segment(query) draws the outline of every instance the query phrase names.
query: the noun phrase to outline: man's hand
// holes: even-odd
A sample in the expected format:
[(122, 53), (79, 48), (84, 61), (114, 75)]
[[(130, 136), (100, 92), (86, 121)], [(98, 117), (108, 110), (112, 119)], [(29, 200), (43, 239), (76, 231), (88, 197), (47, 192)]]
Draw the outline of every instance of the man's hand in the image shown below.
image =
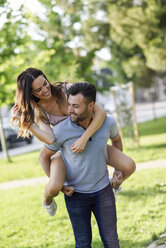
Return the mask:
[(111, 180), (113, 188), (118, 189), (121, 184), (123, 181), (123, 172), (116, 170), (115, 170), (113, 174), (112, 180)]
[(74, 188), (71, 186), (63, 186), (62, 190), (61, 190), (65, 195), (70, 197), (70, 195), (71, 197), (74, 192)]

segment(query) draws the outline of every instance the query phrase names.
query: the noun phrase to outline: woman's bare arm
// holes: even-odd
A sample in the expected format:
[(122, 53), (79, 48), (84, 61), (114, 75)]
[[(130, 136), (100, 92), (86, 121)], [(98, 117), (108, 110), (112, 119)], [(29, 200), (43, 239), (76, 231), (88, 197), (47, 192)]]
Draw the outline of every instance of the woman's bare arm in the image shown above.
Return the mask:
[[(47, 144), (51, 144), (53, 143), (55, 139), (52, 129), (49, 125), (49, 124), (44, 123), (39, 117), (37, 111), (35, 110), (34, 112), (35, 116), (35, 120), (33, 124), (27, 129), (32, 132), (34, 136), (35, 136), (41, 141)], [(13, 117), (19, 121), (20, 121), (21, 117), (21, 112), (18, 106), (16, 104), (11, 110), (12, 117)]]
[(29, 131), (31, 131), (35, 137), (36, 137), (41, 141), (47, 144), (52, 144), (55, 140), (55, 139), (52, 129), (49, 125), (49, 124), (44, 123), (42, 120), (38, 120), (37, 124), (35, 121), (29, 128)]
[(83, 151), (85, 147), (87, 142), (94, 133), (100, 128), (104, 121), (106, 116), (106, 112), (102, 106), (97, 103), (95, 103), (94, 109), (94, 113), (95, 113), (94, 117), (92, 121), (86, 130), (79, 139), (78, 139), (72, 144), (71, 149), (74, 152), (78, 153)]

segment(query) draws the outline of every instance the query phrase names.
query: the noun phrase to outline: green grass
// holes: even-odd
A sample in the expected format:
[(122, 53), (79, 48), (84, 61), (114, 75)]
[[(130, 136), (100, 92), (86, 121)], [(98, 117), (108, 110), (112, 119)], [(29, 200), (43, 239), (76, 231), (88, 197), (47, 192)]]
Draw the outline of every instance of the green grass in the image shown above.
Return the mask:
[(138, 126), (140, 136), (148, 136), (154, 134), (152, 135), (156, 135), (166, 133), (166, 116), (160, 118), (155, 120), (149, 121), (143, 123), (139, 123)]
[(157, 245), (162, 245), (166, 243), (166, 236), (161, 237), (157, 242)]
[(166, 158), (166, 137), (166, 133), (161, 134), (151, 135), (145, 136), (141, 136), (140, 139), (140, 146), (138, 149), (135, 145), (135, 144), (130, 141), (128, 141), (128, 144), (124, 146), (124, 153), (125, 153), (131, 157), (138, 163), (138, 162), (142, 162), (152, 160), (162, 159)]
[[(41, 206), (41, 202), (43, 194), (43, 185), (39, 185), (32, 187), (23, 187), (15, 189), (5, 190), (0, 190), (0, 218), (1, 222), (0, 237), (0, 248), (74, 248), (74, 240), (71, 225), (67, 213), (62, 194), (57, 197), (58, 210), (56, 216), (51, 218)], [(135, 172), (133, 176), (124, 183), (122, 192), (118, 195), (117, 204), (118, 230), (121, 248), (144, 248), (166, 230), (166, 177), (166, 167), (159, 170), (157, 169), (146, 170)], [(92, 219), (93, 239), (92, 248), (102, 248), (97, 226), (94, 218)]]
[(128, 138), (124, 137), (124, 152), (130, 156), (137, 162), (141, 162), (151, 160), (161, 159), (166, 158), (166, 129), (166, 116), (155, 120), (142, 123), (139, 123), (138, 125), (140, 140), (140, 146), (138, 149), (132, 140)]
[(3, 159), (0, 160), (1, 163), (0, 168), (0, 182), (3, 182), (13, 180), (24, 179), (33, 177), (37, 177), (45, 175), (39, 162), (38, 155), (39, 157), (39, 151), (35, 152), (34, 152), (17, 156), (13, 157), (12, 158), (12, 163), (8, 163)]
[[(0, 248), (74, 248), (74, 240), (72, 230), (65, 207), (62, 193), (57, 197), (58, 211), (55, 218), (50, 218), (41, 206), (44, 185), (39, 185), (34, 187), (23, 187), (15, 189), (5, 190), (0, 190), (1, 197), (0, 200), (0, 217), (1, 221), (0, 238)], [(166, 168), (159, 169), (144, 170), (136, 173), (124, 183), (123, 190), (118, 197), (117, 207), (118, 219), (118, 231), (120, 240), (121, 248), (144, 248), (166, 230), (166, 200), (165, 196), (166, 190), (166, 182), (165, 180)], [(139, 124), (140, 142), (140, 148), (136, 148), (134, 144), (129, 139), (126, 145), (126, 138), (125, 143), (124, 151), (138, 162), (162, 158), (166, 158), (165, 147), (166, 149), (166, 116), (157, 120)], [(4, 159), (0, 159), (0, 182), (19, 179), (29, 178), (44, 175), (38, 160), (39, 151), (31, 153), (12, 157), (12, 163), (6, 163)], [(93, 217), (92, 221), (93, 231), (93, 248), (102, 248), (101, 242), (99, 237), (97, 225)]]

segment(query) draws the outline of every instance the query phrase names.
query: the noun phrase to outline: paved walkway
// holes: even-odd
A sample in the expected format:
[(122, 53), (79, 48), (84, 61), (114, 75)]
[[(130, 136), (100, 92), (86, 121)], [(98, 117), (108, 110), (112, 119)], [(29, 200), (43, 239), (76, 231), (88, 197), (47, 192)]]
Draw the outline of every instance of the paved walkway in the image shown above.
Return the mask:
[[(39, 177), (37, 178), (33, 178), (22, 180), (18, 180), (1, 183), (0, 184), (0, 190), (10, 189), (11, 188), (15, 188), (23, 186), (32, 186), (38, 184), (45, 184), (48, 180), (48, 178), (46, 177)], [(159, 168), (166, 167), (166, 159), (159, 159), (161, 160), (150, 161), (141, 163), (137, 163), (137, 169), (135, 170), (139, 171), (143, 169), (155, 168)], [(164, 238), (166, 239), (166, 233), (165, 233), (160, 236), (160, 238), (156, 241), (155, 241), (146, 248), (166, 248), (166, 241), (165, 242), (164, 244), (158, 245), (157, 246), (157, 242)], [(109, 170), (112, 171), (112, 169)]]
[[(166, 248), (166, 236), (166, 232), (160, 236), (158, 240), (155, 241), (146, 248)], [(158, 245), (156, 244), (160, 242), (160, 243), (162, 244)], [(161, 240), (163, 240), (164, 238), (165, 241), (161, 242)]]

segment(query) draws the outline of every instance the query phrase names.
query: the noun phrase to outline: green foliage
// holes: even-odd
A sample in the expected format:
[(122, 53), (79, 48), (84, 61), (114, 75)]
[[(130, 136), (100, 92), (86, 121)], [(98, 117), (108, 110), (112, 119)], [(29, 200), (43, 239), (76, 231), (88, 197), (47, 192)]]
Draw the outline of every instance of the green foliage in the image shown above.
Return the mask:
[[(132, 80), (142, 85), (147, 85), (152, 83), (153, 75), (160, 71), (166, 71), (165, 63), (166, 59), (165, 54), (165, 38), (163, 35), (165, 28), (160, 26), (160, 18), (161, 12), (166, 14), (166, 9), (160, 4), (155, 1), (144, 1), (144, 5), (136, 6), (124, 6), (122, 0), (122, 4), (109, 6), (110, 35), (114, 43), (120, 48), (121, 64), (124, 72), (128, 79)], [(119, 57), (117, 51), (114, 56)], [(145, 75), (145, 78), (142, 82), (142, 80)]]
[(27, 37), (25, 31), (27, 23), (27, 21), (25, 18), (25, 14), (23, 10), (22, 5), (18, 11), (13, 11), (8, 1), (4, 1), (1, 6), (2, 6), (1, 10), (5, 19), (3, 25), (1, 25), (0, 30), (0, 86), (0, 106), (3, 104), (8, 104), (12, 102), (13, 96), (13, 89), (12, 84), (15, 83), (18, 69), (17, 66), (18, 65), (17, 61), (18, 55), (26, 41)]
[[(112, 58), (109, 64), (112, 70), (116, 72), (115, 80), (121, 83), (131, 80), (136, 84), (141, 86), (148, 87), (153, 83), (154, 76), (162, 72), (162, 76), (165, 75), (166, 70), (165, 37), (165, 27), (164, 22), (166, 18), (166, 7), (162, 1), (140, 1), (137, 5), (130, 1), (123, 0), (117, 1), (89, 1), (84, 2), (84, 1), (79, 2), (73, 1), (69, 4), (65, 0), (61, 6), (58, 0), (58, 4), (65, 9), (69, 16), (74, 13), (74, 7), (78, 10), (76, 15), (80, 14), (81, 26), (77, 33), (79, 37), (83, 42), (87, 50), (99, 50), (104, 47), (110, 47)], [(69, 5), (73, 7), (69, 9)], [(63, 5), (65, 1), (66, 6)]]
[[(47, 248), (70, 248), (74, 247), (74, 237), (62, 194), (59, 194), (56, 200), (58, 208), (55, 217), (50, 217), (41, 205), (43, 194), (44, 185), (39, 185), (32, 187), (23, 187), (6, 190), (1, 190), (0, 207), (0, 216), (2, 228), (0, 230), (0, 248), (11, 248), (15, 247), (20, 248)], [(130, 248), (144, 248), (166, 230), (166, 210), (165, 206), (166, 202), (165, 193), (165, 178), (166, 168), (161, 169), (156, 169), (144, 170), (139, 172), (135, 172), (133, 176), (124, 183), (122, 192), (118, 195), (117, 200), (118, 233), (121, 247)], [(99, 248), (103, 247), (100, 239), (96, 222), (92, 215), (92, 231), (93, 235), (92, 244), (93, 248)]]
[[(71, 81), (78, 81), (84, 78), (89, 78), (90, 72), (90, 67), (93, 61), (92, 59), (94, 56), (94, 51), (91, 51), (84, 56), (81, 56), (80, 52), (81, 52), (79, 42), (73, 47), (74, 40), (77, 35), (76, 30), (73, 28), (75, 23), (78, 23), (80, 20), (80, 16), (74, 12), (74, 14), (71, 10), (76, 8), (71, 6), (70, 15), (62, 9), (58, 12), (58, 4), (53, 1), (40, 1), (45, 8), (46, 12), (46, 19), (41, 19), (31, 15), (31, 21), (37, 22), (39, 28), (43, 31), (43, 36), (41, 33), (42, 40), (36, 43), (39, 50), (46, 51), (47, 55), (47, 60), (40, 63), (40, 68), (43, 67), (43, 69), (51, 80), (56, 81), (63, 81), (67, 79)], [(60, 5), (63, 5), (63, 0)]]
[[(22, 6), (16, 11), (12, 9), (8, 1), (3, 0), (0, 3), (1, 8), (0, 13), (5, 16), (5, 20), (0, 27), (0, 105), (10, 103), (13, 101), (17, 75), (23, 70), (28, 67), (36, 67), (42, 69), (51, 81), (62, 81), (68, 79), (73, 82), (82, 80), (86, 80), (95, 83), (92, 71), (96, 52), (105, 47), (110, 49), (111, 59), (106, 65), (114, 72), (110, 79), (110, 84), (132, 81), (139, 86), (148, 87), (153, 83), (156, 75), (162, 77), (166, 76), (166, 28), (165, 24), (166, 18), (166, 8), (165, 1), (159, 0), (148, 0), (140, 1), (134, 4), (134, 1), (122, 0), (117, 1), (75, 0), (70, 1), (64, 0), (51, 1), (47, 0), (39, 0), (45, 10), (45, 17), (40, 15), (36, 15)], [(33, 23), (35, 25), (33, 29), (34, 34), (30, 36)]]

